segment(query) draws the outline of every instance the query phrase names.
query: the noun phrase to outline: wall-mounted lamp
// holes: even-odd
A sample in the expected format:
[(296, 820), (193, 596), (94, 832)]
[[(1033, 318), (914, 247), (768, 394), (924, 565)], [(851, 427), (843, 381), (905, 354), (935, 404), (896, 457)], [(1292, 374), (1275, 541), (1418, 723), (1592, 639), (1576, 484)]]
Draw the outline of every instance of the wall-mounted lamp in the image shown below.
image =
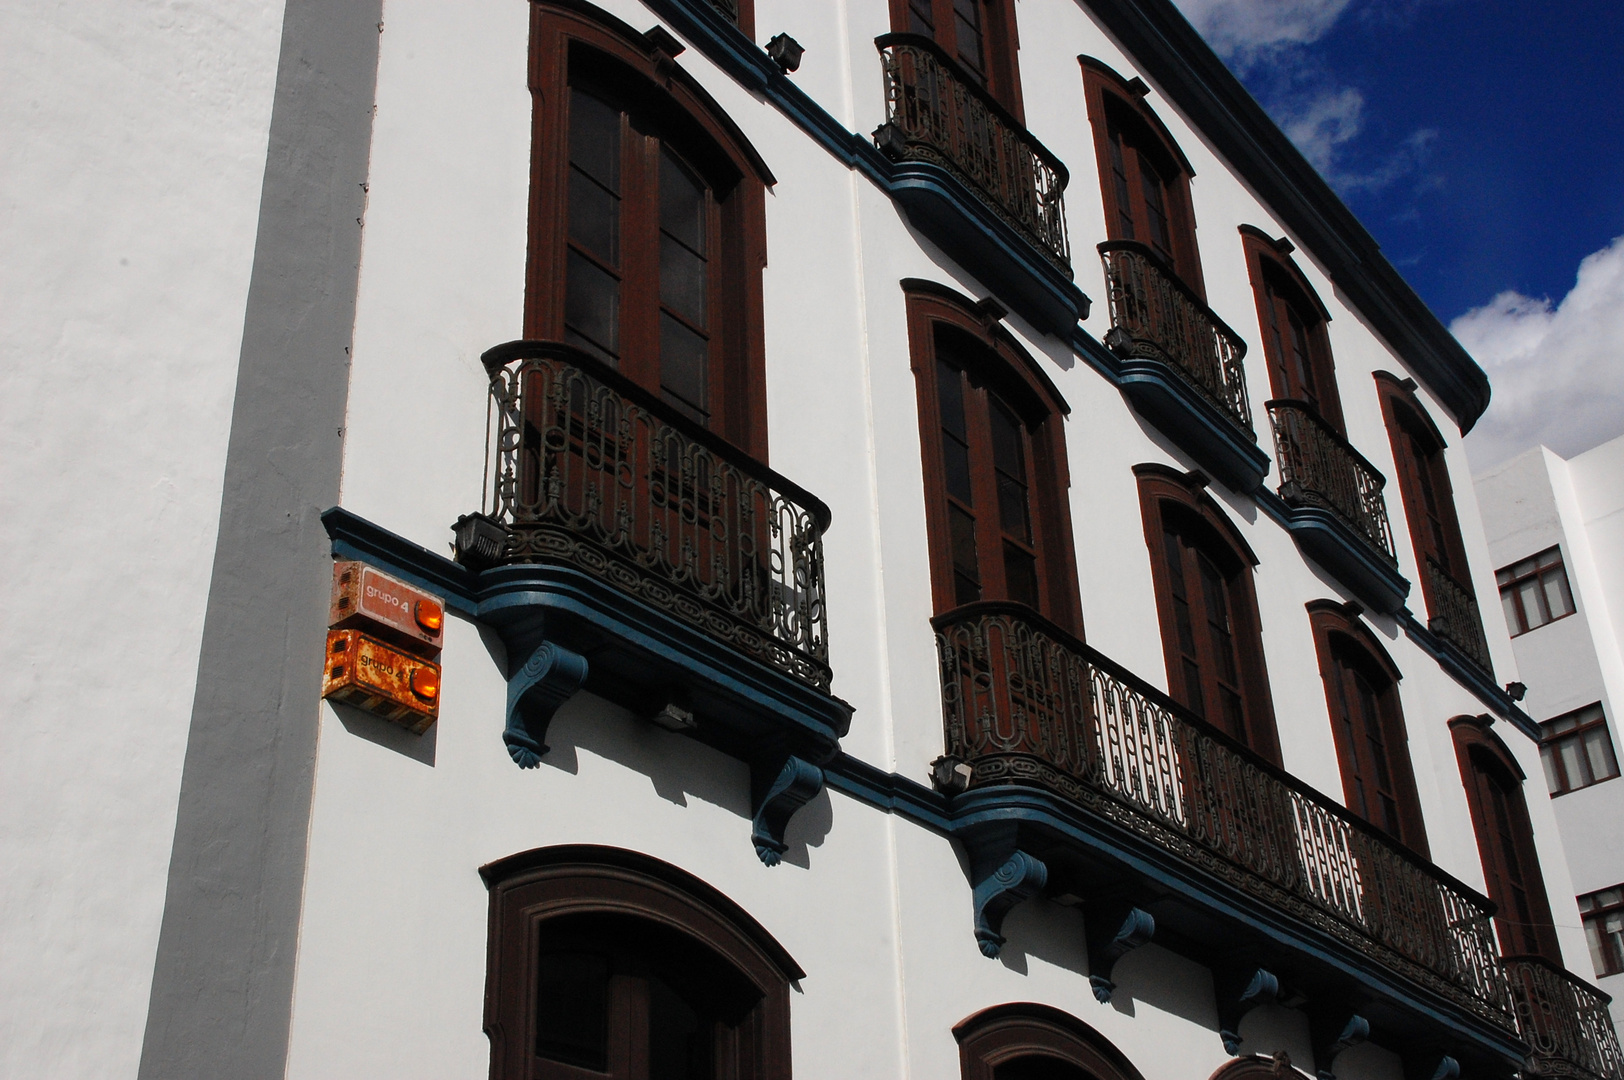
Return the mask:
[(767, 43), (765, 50), (770, 59), (785, 73), (797, 71), (805, 51), (804, 47), (794, 39), (785, 33), (779, 33)]
[(1507, 695), (1515, 702), (1519, 702), (1523, 700), (1527, 691), (1527, 686), (1518, 680), (1507, 683), (1505, 688)]
[(489, 568), (499, 562), (505, 550), (508, 537), (507, 531), (500, 522), (483, 513), (460, 515), (453, 526), (454, 538), (454, 558), (460, 564), (476, 572)]

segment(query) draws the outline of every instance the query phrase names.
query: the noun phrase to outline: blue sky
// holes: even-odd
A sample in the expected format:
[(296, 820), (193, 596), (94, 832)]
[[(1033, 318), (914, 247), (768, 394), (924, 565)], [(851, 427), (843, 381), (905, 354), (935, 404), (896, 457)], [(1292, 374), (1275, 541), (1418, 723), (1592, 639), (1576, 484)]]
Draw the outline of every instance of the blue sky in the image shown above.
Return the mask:
[(1176, 0), (1184, 11), (1363, 221), (1391, 260), (1490, 373), (1496, 400), (1467, 447), (1478, 470), (1541, 441), (1567, 456), (1624, 432), (1624, 243), (1614, 244), (1624, 233), (1624, 1), (1594, 0), (1533, 4), (1520, 0)]

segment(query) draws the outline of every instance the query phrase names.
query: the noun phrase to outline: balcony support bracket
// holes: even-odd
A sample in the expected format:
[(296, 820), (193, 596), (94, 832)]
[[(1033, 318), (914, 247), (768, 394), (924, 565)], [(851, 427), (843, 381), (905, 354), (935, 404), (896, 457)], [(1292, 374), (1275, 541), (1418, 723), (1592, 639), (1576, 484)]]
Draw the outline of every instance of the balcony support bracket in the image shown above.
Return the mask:
[(1151, 914), (1137, 907), (1099, 904), (1090, 906), (1085, 914), (1091, 986), (1095, 997), (1102, 1004), (1110, 1003), (1116, 985), (1111, 978), (1115, 963), (1128, 953), (1150, 942), (1155, 932), (1155, 920)]
[(1219, 1015), (1219, 1033), (1226, 1052), (1232, 1055), (1239, 1055), (1242, 1041), (1239, 1031), (1242, 1019), (1253, 1009), (1264, 1004), (1277, 1002), (1281, 995), (1280, 981), (1274, 973), (1260, 967), (1247, 972), (1244, 968), (1227, 973), (1215, 973)]
[(752, 825), (752, 839), (758, 856), (764, 865), (771, 867), (779, 864), (788, 846), (784, 839), (790, 820), (796, 812), (823, 789), (825, 778), (822, 768), (793, 755), (788, 755), (778, 768), (752, 766), (752, 783), (755, 809)]
[(1405, 1059), (1405, 1072), (1406, 1080), (1459, 1080), (1461, 1073), (1460, 1063), (1449, 1054), (1414, 1055)]
[[(1006, 939), (1000, 932), (1004, 918), (1015, 905), (1038, 894), (1048, 882), (1048, 868), (1043, 862), (1019, 849), (1013, 849), (1003, 861), (987, 872), (977, 874), (972, 894), (975, 935), (982, 954), (989, 958), (997, 958)], [(984, 863), (972, 850), (972, 865), (987, 866), (989, 861)]]
[(1371, 1031), (1369, 1021), (1359, 1014), (1332, 1013), (1310, 1016), (1310, 1031), (1318, 1080), (1335, 1080), (1334, 1061), (1342, 1052), (1367, 1041)]
[(548, 748), (545, 741), (548, 725), (559, 707), (580, 689), (587, 676), (588, 664), (585, 658), (552, 642), (543, 641), (508, 679), (506, 722), (503, 739), (514, 762), (522, 769), (536, 768)]

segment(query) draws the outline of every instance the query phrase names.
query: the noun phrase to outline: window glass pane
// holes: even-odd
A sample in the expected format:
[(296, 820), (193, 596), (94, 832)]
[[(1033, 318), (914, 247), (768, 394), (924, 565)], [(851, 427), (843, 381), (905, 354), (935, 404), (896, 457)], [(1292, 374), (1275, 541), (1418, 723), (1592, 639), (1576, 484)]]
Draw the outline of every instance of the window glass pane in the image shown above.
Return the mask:
[(1581, 751), (1580, 738), (1569, 738), (1559, 742), (1555, 748), (1570, 789), (1586, 786), (1592, 782), (1588, 769), (1588, 764)]
[(954, 0), (956, 43), (960, 61), (981, 81), (985, 80), (984, 70), (985, 66), (982, 23), (980, 9), (982, 0)]
[(996, 399), (991, 400), (990, 418), (1001, 523), (1004, 532), (1026, 543), (1031, 542), (1031, 532), (1023, 430), (1016, 418)]
[(1544, 767), (1549, 792), (1553, 794), (1561, 793), (1562, 787), (1555, 753), (1551, 746), (1541, 747), (1541, 756)]
[(706, 230), (707, 188), (697, 177), (667, 149), (662, 149), (660, 172), (660, 225), (663, 230), (701, 257), (706, 254)]
[(1509, 632), (1514, 635), (1525, 629), (1519, 619), (1514, 592), (1510, 590), (1501, 592), (1501, 597), (1506, 621)]
[(949, 494), (967, 505), (973, 505), (969, 455), (964, 412), (962, 376), (958, 370), (938, 360), (937, 369), (938, 404), (943, 433), (943, 452), (946, 487)]
[(1618, 771), (1614, 754), (1614, 750), (1608, 730), (1604, 724), (1587, 730), (1583, 737), (1591, 775), (1596, 780), (1609, 778), (1616, 775)]
[(974, 518), (956, 505), (949, 504), (950, 537), (955, 581), (955, 598), (957, 604), (969, 603), (982, 599), (976, 547)]
[(609, 964), (605, 957), (584, 953), (543, 953), (538, 960), (536, 1031), (535, 1053), (539, 1056), (599, 1072), (607, 1072)]
[(570, 160), (572, 164), (612, 193), (619, 193), (619, 182), (621, 113), (617, 109), (579, 89), (572, 88), (570, 107)]
[(649, 1080), (713, 1080), (714, 1070), (712, 1066), (713, 1032), (689, 1004), (660, 979), (649, 979)]
[(1550, 617), (1554, 619), (1574, 612), (1574, 606), (1564, 568), (1558, 567), (1542, 574), (1542, 581)]
[(1516, 589), (1526, 621), (1527, 628), (1532, 629), (1543, 625), (1548, 621), (1541, 604), (1538, 580), (1530, 579), (1519, 583)]
[(1006, 542), (1004, 546), (1004, 564), (1008, 599), (1036, 609), (1040, 607), (1034, 556), (1016, 545)]
[(661, 302), (698, 328), (704, 328), (706, 324), (706, 261), (668, 235), (662, 233), (660, 255)]
[(1624, 972), (1624, 912), (1615, 911), (1607, 914), (1600, 921), (1600, 936), (1606, 965), (1601, 969), (1610, 975)]
[(934, 21), (930, 0), (910, 0), (908, 7), (909, 22), (908, 32), (922, 35), (934, 38)]
[(619, 199), (578, 169), (572, 168), (569, 175), (569, 240), (589, 250), (610, 265), (618, 266), (619, 212)]
[(568, 254), (565, 308), (566, 340), (585, 348), (613, 365), (618, 360), (619, 282), (611, 275), (572, 249)]
[(708, 341), (663, 312), (661, 318), (661, 382), (666, 400), (700, 423), (708, 422)]

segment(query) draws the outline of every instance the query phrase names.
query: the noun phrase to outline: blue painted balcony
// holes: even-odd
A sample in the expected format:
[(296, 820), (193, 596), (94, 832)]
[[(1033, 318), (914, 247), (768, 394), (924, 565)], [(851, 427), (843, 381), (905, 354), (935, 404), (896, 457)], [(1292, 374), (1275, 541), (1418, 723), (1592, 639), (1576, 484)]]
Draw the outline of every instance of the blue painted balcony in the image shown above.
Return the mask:
[(1218, 479), (1238, 491), (1249, 493), (1259, 489), (1270, 467), (1267, 455), (1257, 447), (1244, 370), (1245, 342), (1190, 289), (1151, 247), (1132, 241), (1113, 241), (1098, 245), (1106, 276), (1112, 328), (1103, 340), (1110, 357), (1095, 359), (1110, 366), (1109, 374), (1139, 411)]
[(1328, 1075), (1340, 1050), (1367, 1038), (1400, 1054), (1414, 1075), (1509, 1076), (1524, 1065), (1525, 1049), (1495, 945), (1491, 901), (1217, 730), (1104, 656), (1021, 605), (980, 602), (933, 619), (941, 667), (946, 754), (935, 770), (940, 788), (950, 791), (950, 828), (970, 852), (978, 941), (990, 956), (1002, 947), (1002, 915), (1021, 899), (1042, 893), (1083, 908), (1092, 983), (1101, 1002), (1112, 997), (1112, 968), (1120, 957), (1149, 940), (1208, 965), (1214, 971), (1222, 1040), (1231, 1053), (1239, 1052), (1241, 1017), (1260, 1003), (1281, 1004), (1307, 1012), (1320, 1076)]

